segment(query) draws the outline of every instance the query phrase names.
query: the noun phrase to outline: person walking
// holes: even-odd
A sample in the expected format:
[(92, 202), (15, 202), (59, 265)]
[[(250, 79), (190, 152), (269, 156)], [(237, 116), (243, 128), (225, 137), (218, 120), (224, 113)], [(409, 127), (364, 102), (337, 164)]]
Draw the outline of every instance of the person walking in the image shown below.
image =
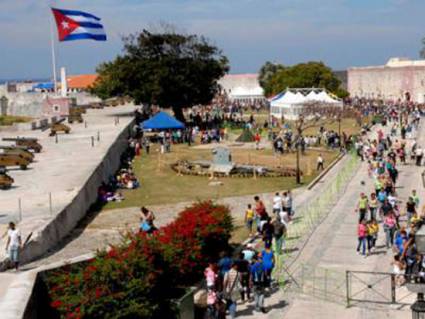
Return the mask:
[(19, 255), (22, 244), (21, 235), (19, 229), (17, 229), (15, 223), (10, 221), (9, 226), (7, 233), (6, 251), (9, 255), (9, 257), (16, 271), (18, 271), (19, 267)]
[(323, 158), (321, 153), (320, 153), (317, 158), (317, 171), (320, 171), (324, 170), (324, 158)]
[(372, 220), (376, 219), (376, 214), (378, 210), (379, 204), (378, 199), (377, 201), (376, 195), (375, 193), (371, 193), (370, 196), (369, 206), (370, 216), (370, 220)]
[(254, 306), (256, 311), (260, 311), (266, 313), (264, 302), (265, 296), (266, 278), (265, 271), (263, 263), (261, 256), (254, 256), (252, 264), (250, 268), (251, 282), (253, 288), (254, 296)]
[(359, 213), (359, 222), (361, 222), (366, 219), (366, 216), (368, 208), (368, 199), (366, 195), (362, 192), (360, 195), (360, 199), (359, 199), (356, 211), (357, 212)]
[(237, 269), (237, 263), (233, 263), (231, 269), (225, 274), (223, 284), (223, 290), (227, 304), (228, 311), (231, 319), (233, 319), (236, 317), (237, 307), (237, 301), (241, 285), (240, 284), (240, 274)]
[(271, 246), (274, 234), (274, 226), (271, 222), (270, 218), (268, 217), (266, 221), (262, 227), (262, 234), (265, 247), (266, 246)]
[(282, 198), (278, 192), (276, 192), (274, 197), (273, 198), (273, 212), (277, 217), (282, 209)]
[(275, 257), (270, 245), (266, 245), (264, 250), (261, 253), (264, 269), (266, 280), (266, 287), (270, 287), (271, 286), (271, 282), (272, 280), (271, 275), (275, 265)]
[[(358, 254), (362, 254), (365, 258), (366, 256), (366, 246), (367, 232), (367, 228), (366, 223), (364, 220), (360, 220), (358, 226), (357, 230), (358, 238), (358, 242), (357, 249), (356, 249)], [(360, 249), (362, 249), (361, 253), (360, 250)]]
[(250, 300), (250, 263), (245, 259), (245, 255), (242, 251), (239, 255), (239, 258), (236, 263), (237, 263), (237, 269), (241, 277), (240, 279), (241, 285), (240, 293), (241, 295), (241, 299), (243, 303), (247, 300)]
[(394, 213), (388, 213), (384, 218), (384, 225), (383, 225), (386, 236), (386, 245), (387, 249), (391, 248), (393, 244), (395, 228), (396, 228), (396, 220), (393, 214)]
[(255, 204), (255, 219), (258, 233), (261, 233), (262, 231), (261, 222), (265, 220), (266, 220), (267, 214), (265, 206), (262, 200), (260, 200), (259, 196), (255, 196), (254, 198)]
[(261, 135), (257, 132), (254, 137), (255, 142), (255, 146), (256, 150), (259, 150), (260, 149)]
[(413, 198), (413, 197), (410, 196), (408, 199), (407, 203), (406, 201), (406, 206), (407, 220), (410, 221), (412, 217), (416, 212), (416, 204)]
[(286, 225), (281, 222), (280, 218), (277, 218), (272, 222), (273, 226), (274, 233), (275, 251), (276, 255), (278, 255), (282, 254), (283, 249), (284, 239), (286, 235), (287, 230), (286, 229)]
[(418, 209), (419, 209), (419, 205), (420, 201), (419, 196), (418, 197), (416, 189), (413, 189), (411, 193), (411, 196), (409, 197), (412, 197), (414, 202), (415, 202), (415, 208)]
[(291, 221), (293, 217), (295, 212), (294, 213), (293, 206), (293, 200), (291, 190), (287, 190), (287, 194), (286, 209), (291, 219)]
[[(252, 209), (252, 205), (250, 204), (248, 204), (247, 209), (245, 212), (245, 223), (247, 228), (249, 232), (249, 236), (253, 236), (254, 235), (253, 231), (254, 215), (255, 215), (253, 210)], [(256, 225), (257, 227), (259, 226), (257, 225)]]
[(216, 266), (214, 263), (210, 262), (208, 265), (208, 266), (204, 271), (204, 275), (208, 291), (211, 290), (215, 290), (216, 284), (216, 280), (218, 277), (217, 273), (216, 272)]
[(421, 147), (422, 146), (417, 146), (416, 151), (415, 149), (415, 154), (416, 164), (417, 166), (421, 166), (422, 165), (423, 151)]

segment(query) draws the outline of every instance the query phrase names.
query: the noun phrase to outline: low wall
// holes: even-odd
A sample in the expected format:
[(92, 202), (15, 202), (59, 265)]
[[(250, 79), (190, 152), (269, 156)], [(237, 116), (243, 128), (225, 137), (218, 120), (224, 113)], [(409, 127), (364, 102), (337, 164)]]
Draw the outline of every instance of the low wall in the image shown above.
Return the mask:
[(120, 168), (120, 157), (127, 147), (128, 139), (131, 129), (135, 121), (131, 121), (128, 126), (124, 129), (112, 144), (103, 158), (95, 170), (87, 180), (74, 199), (43, 228), (23, 249), (21, 255), (21, 259), (22, 263), (27, 263), (43, 255), (50, 249), (54, 247), (75, 228), (78, 223), (86, 214), (91, 205), (97, 200), (97, 192), (99, 185), (103, 182), (107, 182), (111, 174), (115, 173)]
[[(5, 93), (6, 97), (9, 99), (7, 111), (8, 115), (22, 116), (26, 116), (36, 118), (42, 117), (43, 113), (43, 107), (44, 101), (48, 96), (52, 96), (52, 94), (35, 92), (29, 92), (25, 93), (21, 92), (19, 93)], [(68, 96), (76, 99), (78, 105), (84, 105), (92, 103), (102, 101), (99, 98), (84, 92), (80, 92), (76, 93), (69, 93)], [(4, 94), (0, 93), (0, 97)]]

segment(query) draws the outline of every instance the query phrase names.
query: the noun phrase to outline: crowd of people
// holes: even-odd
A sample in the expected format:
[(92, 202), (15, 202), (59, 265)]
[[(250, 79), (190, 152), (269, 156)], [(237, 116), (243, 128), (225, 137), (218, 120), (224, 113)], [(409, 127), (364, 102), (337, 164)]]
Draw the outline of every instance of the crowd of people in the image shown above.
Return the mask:
[[(414, 139), (422, 111), (413, 104), (405, 117), (392, 106), (387, 106), (383, 115), (384, 119), (382, 123), (383, 129), (377, 130), (377, 139), (370, 139), (365, 135), (357, 141), (356, 146), (357, 152), (361, 159), (367, 161), (368, 175), (373, 181), (374, 188), (367, 195), (364, 191), (360, 194), (356, 209), (358, 216), (357, 236), (358, 242), (356, 249), (359, 254), (365, 257), (375, 253), (377, 249), (377, 242), (380, 226), (384, 231), (386, 253), (391, 252), (393, 256), (392, 268), (398, 285), (402, 284), (424, 274), (425, 266), (425, 258), (418, 252), (415, 240), (415, 233), (421, 226), (425, 220), (425, 205), (420, 209), (420, 199), (415, 189), (411, 190), (407, 200), (403, 201), (397, 194), (397, 184), (400, 165), (422, 165), (422, 155), (416, 151), (419, 147)], [(409, 146), (408, 138), (412, 139)]]
[(125, 152), (121, 156), (120, 167), (116, 174), (110, 176), (108, 182), (103, 182), (98, 188), (98, 201), (101, 203), (105, 203), (113, 201), (120, 202), (124, 200), (124, 197), (121, 190), (126, 189), (136, 189), (140, 187), (140, 183), (133, 171), (133, 160), (135, 156), (140, 155), (140, 151), (137, 140), (131, 137), (128, 142), (128, 147)]
[(273, 281), (272, 274), (276, 264), (276, 257), (284, 252), (287, 229), (293, 218), (292, 197), (290, 190), (281, 193), (275, 193), (272, 204), (272, 212), (267, 212), (266, 206), (259, 196), (255, 196), (253, 204), (248, 204), (245, 214), (245, 223), (252, 239), (261, 239), (262, 244), (249, 243), (240, 251), (236, 258), (232, 258), (227, 252), (223, 252), (217, 263), (210, 263), (204, 272), (207, 291), (207, 310), (205, 318), (212, 319), (225, 318), (227, 309), (231, 318), (235, 318), (237, 305), (240, 299), (242, 303), (253, 302), (255, 311), (266, 313), (265, 298), (273, 289)]

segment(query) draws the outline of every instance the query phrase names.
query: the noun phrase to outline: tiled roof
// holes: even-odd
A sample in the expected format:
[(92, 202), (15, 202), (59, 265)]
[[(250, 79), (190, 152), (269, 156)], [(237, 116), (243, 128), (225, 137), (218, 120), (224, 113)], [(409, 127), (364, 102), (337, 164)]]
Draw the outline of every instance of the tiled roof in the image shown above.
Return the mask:
[(67, 79), (68, 88), (71, 89), (87, 89), (93, 85), (96, 80), (98, 76), (95, 74), (86, 74), (84, 75), (80, 75), (68, 76)]

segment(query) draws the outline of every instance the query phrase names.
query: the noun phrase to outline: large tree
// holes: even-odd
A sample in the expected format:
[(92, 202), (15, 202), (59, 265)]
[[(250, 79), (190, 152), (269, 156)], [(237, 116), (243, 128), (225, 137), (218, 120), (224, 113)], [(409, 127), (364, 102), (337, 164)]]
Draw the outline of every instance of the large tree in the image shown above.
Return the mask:
[[(272, 76), (267, 77), (263, 86), (266, 95), (273, 95), (281, 92), (288, 88), (310, 88), (314, 87), (319, 88), (324, 88), (336, 94), (341, 95), (346, 94), (340, 87), (341, 83), (337, 77), (336, 77), (331, 68), (327, 67), (324, 63), (312, 61), (313, 62), (302, 63), (292, 66), (286, 67), (280, 66), (274, 70), (275, 71)], [(273, 71), (272, 68), (268, 67), (267, 63), (262, 67)]]
[(164, 32), (151, 32), (144, 30), (140, 33), (123, 38), (124, 46), (123, 54), (111, 62), (107, 62), (100, 65), (97, 70), (99, 77), (92, 91), (102, 98), (127, 95), (133, 98), (136, 103), (156, 104), (165, 108), (172, 108), (177, 118), (184, 121), (182, 108), (208, 103), (219, 89), (217, 81), (229, 70), (228, 60), (217, 47), (209, 43), (205, 38), (194, 35), (184, 35), (168, 30)]
[(264, 89), (266, 90), (268, 84), (273, 77), (277, 72), (282, 70), (285, 68), (284, 65), (267, 61), (261, 68), (259, 72), (258, 78), (260, 86)]

